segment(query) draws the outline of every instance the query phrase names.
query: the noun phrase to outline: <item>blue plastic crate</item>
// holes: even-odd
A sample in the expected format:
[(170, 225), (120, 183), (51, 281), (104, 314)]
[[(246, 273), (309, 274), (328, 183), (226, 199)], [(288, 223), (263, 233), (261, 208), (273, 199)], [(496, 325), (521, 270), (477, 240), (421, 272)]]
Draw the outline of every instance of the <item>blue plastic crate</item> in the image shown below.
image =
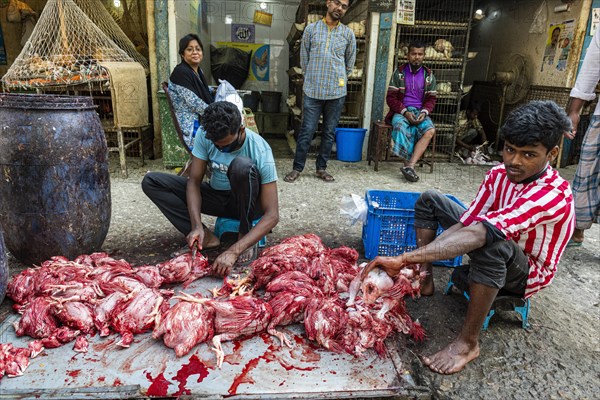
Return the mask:
[[(384, 256), (395, 256), (416, 249), (416, 234), (414, 226), (414, 206), (421, 193), (409, 192), (374, 190), (367, 190), (365, 197), (368, 207), (367, 221), (363, 226), (362, 238), (365, 250), (365, 258), (372, 259), (379, 255)], [(451, 267), (462, 265), (462, 256), (458, 256), (453, 259), (449, 259), (436, 262), (433, 264)], [(445, 195), (458, 204), (466, 208), (457, 198), (451, 195)], [(437, 235), (444, 231), (439, 225)]]

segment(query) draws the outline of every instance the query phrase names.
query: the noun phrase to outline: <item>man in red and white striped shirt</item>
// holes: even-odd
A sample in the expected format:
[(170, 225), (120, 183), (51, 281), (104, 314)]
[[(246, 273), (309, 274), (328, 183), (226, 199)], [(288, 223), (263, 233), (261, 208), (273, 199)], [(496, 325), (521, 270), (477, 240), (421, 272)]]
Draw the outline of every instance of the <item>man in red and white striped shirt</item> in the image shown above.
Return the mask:
[[(419, 263), (429, 273), (422, 286), (421, 295), (433, 295), (434, 289), (431, 262), (455, 257), (467, 253), (469, 257), (469, 286), (470, 300), (464, 324), (458, 337), (443, 349), (429, 357), (423, 357), (423, 362), (436, 372), (446, 374), (458, 372), (479, 355), (479, 333), (488, 312), (500, 289), (518, 296), (529, 297), (549, 284), (552, 280), (561, 256), (574, 230), (574, 204), (569, 184), (549, 165), (559, 153), (558, 143), (562, 135), (571, 129), (571, 123), (564, 111), (552, 101), (533, 101), (517, 109), (510, 114), (500, 131), (504, 137), (503, 164), (488, 171), (475, 199), (466, 211), (441, 193), (432, 190), (423, 193), (415, 205), (415, 222), (418, 249), (395, 257), (376, 257), (363, 271), (364, 277), (373, 268), (380, 267), (393, 277), (405, 266)], [(438, 223), (446, 230), (436, 238)]]

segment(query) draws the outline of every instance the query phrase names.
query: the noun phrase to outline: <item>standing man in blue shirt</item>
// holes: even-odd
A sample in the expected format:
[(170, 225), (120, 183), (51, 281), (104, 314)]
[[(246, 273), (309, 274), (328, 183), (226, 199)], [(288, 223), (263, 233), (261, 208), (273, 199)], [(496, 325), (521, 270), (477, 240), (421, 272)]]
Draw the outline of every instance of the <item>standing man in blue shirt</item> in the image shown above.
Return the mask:
[(291, 183), (297, 180), (304, 168), (311, 141), (318, 126), (320, 115), (323, 114), (322, 134), (320, 150), (316, 160), (316, 176), (326, 182), (331, 182), (335, 180), (326, 170), (334, 139), (334, 133), (339, 120), (347, 92), (347, 77), (351, 73), (356, 57), (356, 41), (353, 31), (341, 23), (341, 18), (345, 15), (353, 0), (326, 0), (327, 12), (325, 18), (307, 26), (304, 31), (301, 46), (301, 65), (304, 77), (303, 94), (303, 114), (302, 123), (297, 139), (296, 151), (292, 171), (285, 176), (284, 180)]
[[(258, 243), (279, 221), (277, 185), (277, 174), (271, 148), (263, 138), (243, 125), (241, 115), (236, 105), (226, 101), (211, 103), (205, 110), (200, 120), (202, 131), (196, 137), (192, 152), (192, 162), (189, 178), (172, 174), (153, 172), (147, 173), (142, 182), (142, 189), (174, 226), (185, 235), (189, 248), (207, 248), (219, 246), (219, 239), (202, 223), (201, 214), (240, 220), (238, 240), (213, 261), (213, 271), (219, 275), (227, 275), (236, 262), (246, 262), (256, 257)], [(202, 182), (208, 167), (212, 171), (209, 182)], [(251, 222), (259, 218), (259, 222), (253, 227)]]

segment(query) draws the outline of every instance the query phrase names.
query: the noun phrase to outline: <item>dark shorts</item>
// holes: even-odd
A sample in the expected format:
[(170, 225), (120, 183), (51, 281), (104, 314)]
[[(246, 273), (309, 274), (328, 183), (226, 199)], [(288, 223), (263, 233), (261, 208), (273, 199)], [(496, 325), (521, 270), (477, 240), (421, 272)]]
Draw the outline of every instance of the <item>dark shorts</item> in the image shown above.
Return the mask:
[[(469, 281), (504, 290), (519, 295), (524, 295), (529, 269), (529, 260), (520, 247), (512, 240), (501, 240), (485, 245), (480, 248), (467, 253), (469, 257)], [(436, 230), (439, 223), (445, 230), (460, 222), (460, 218), (464, 212), (464, 208), (437, 191), (430, 190), (421, 194), (415, 205), (415, 227)]]

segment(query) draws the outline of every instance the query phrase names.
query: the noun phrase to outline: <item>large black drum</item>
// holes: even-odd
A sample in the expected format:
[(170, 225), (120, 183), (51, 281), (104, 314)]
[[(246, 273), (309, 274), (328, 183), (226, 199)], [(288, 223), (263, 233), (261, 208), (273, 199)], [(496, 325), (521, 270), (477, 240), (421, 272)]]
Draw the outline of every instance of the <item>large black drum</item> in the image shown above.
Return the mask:
[(0, 303), (2, 303), (6, 293), (9, 276), (9, 272), (6, 251), (3, 239), (2, 230), (0, 226)]
[(61, 255), (71, 259), (81, 254), (99, 251), (109, 229), (111, 210), (110, 186), (107, 145), (102, 127), (91, 97), (42, 95), (0, 94), (0, 220), (7, 248), (20, 261), (27, 264), (37, 264), (55, 255)]

